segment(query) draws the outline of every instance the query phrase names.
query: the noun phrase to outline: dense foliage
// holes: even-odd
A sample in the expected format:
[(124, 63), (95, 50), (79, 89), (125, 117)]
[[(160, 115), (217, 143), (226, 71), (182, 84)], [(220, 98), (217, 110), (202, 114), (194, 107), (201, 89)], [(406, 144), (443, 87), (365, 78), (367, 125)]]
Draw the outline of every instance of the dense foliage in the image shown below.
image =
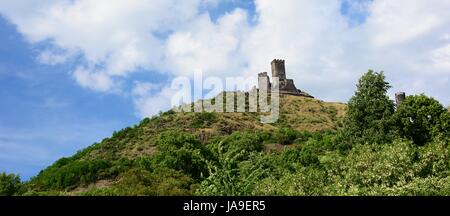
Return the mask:
[(161, 134), (157, 140), (157, 144), (160, 151), (153, 159), (154, 165), (156, 167), (164, 167), (176, 170), (179, 170), (187, 174), (189, 174), (194, 178), (198, 179), (202, 177), (207, 173), (206, 164), (202, 157), (208, 157), (207, 149), (200, 143), (199, 139), (194, 136), (193, 135), (178, 131), (169, 131)]
[[(387, 95), (389, 87), (382, 72), (369, 71), (360, 78), (355, 94), (349, 102), (348, 111), (342, 126), (334, 130), (321, 130), (313, 132), (296, 128), (289, 124), (292, 116), (284, 115), (279, 123), (262, 126), (247, 123), (258, 120), (254, 115), (244, 115), (234, 118), (224, 118), (218, 113), (198, 113), (181, 115), (186, 118), (175, 118), (176, 113), (168, 112), (143, 120), (140, 124), (114, 133), (112, 137), (81, 151), (69, 158), (62, 158), (22, 185), (18, 176), (1, 173), (0, 178), (0, 195), (157, 195), (372, 195), (450, 195), (450, 113), (438, 101), (424, 95), (409, 96), (396, 108)], [(330, 114), (330, 118), (337, 121), (337, 110), (316, 102), (317, 106), (308, 108), (313, 114), (322, 111)], [(311, 123), (318, 122), (321, 118), (303, 119)], [(296, 109), (302, 109), (301, 104), (294, 104)]]
[(360, 78), (355, 95), (350, 100), (348, 104), (348, 111), (343, 131), (342, 132), (345, 144), (373, 144), (377, 143), (380, 144), (392, 141), (392, 130), (391, 117), (394, 112), (394, 103), (389, 98), (387, 94), (388, 89), (391, 87), (385, 80), (383, 72), (380, 73), (370, 70)]
[(433, 137), (440, 135), (444, 137), (449, 137), (450, 130), (449, 113), (444, 106), (443, 106), (437, 101), (422, 94), (423, 95), (409, 96), (400, 104), (395, 114), (395, 120), (397, 121), (398, 129), (403, 137), (410, 139), (415, 143), (419, 145), (423, 145), (426, 143), (431, 141)]
[(10, 196), (14, 195), (18, 193), (22, 186), (19, 176), (13, 174), (9, 174), (9, 175), (3, 172), (4, 173), (0, 173), (0, 196)]

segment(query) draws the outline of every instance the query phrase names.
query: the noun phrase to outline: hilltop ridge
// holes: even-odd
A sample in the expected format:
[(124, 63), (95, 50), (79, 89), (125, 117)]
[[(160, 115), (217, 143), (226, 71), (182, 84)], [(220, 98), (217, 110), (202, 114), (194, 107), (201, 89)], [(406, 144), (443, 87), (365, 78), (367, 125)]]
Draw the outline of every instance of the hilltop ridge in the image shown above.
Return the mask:
[[(279, 98), (279, 117), (276, 122), (263, 124), (259, 118), (266, 113), (250, 112), (177, 112), (170, 110), (153, 117), (142, 120), (139, 124), (114, 132), (112, 136), (90, 146), (67, 158), (60, 159), (21, 186), (17, 194), (24, 195), (224, 195), (232, 196), (255, 195), (450, 195), (450, 160), (450, 112), (436, 100), (423, 94), (407, 96), (401, 92), (395, 103), (387, 95), (388, 86), (383, 73), (370, 70), (360, 78), (355, 94), (347, 104), (321, 101), (313, 98), (283, 94)], [(186, 105), (193, 108), (213, 103), (214, 98)], [(243, 92), (235, 92), (234, 102), (245, 99)], [(248, 98), (248, 109), (254, 106), (255, 100)], [(277, 98), (271, 95), (270, 100), (276, 104)]]
[[(334, 131), (339, 127), (346, 112), (346, 105), (342, 103), (324, 102), (316, 99), (289, 95), (280, 95), (280, 118), (275, 124), (263, 124), (259, 122), (259, 113), (251, 113), (247, 112), (241, 113), (184, 113), (171, 110), (161, 113), (157, 116), (142, 120), (139, 124), (114, 132), (112, 136), (90, 146), (69, 158), (62, 158), (46, 169), (42, 171), (30, 181), (29, 186), (36, 191), (54, 191), (50, 193), (66, 193), (74, 195), (82, 193), (95, 188), (106, 188), (120, 181), (124, 181), (127, 177), (121, 176), (130, 168), (126, 167), (143, 158), (153, 157), (158, 151), (158, 139), (161, 134), (170, 131), (179, 131), (191, 134), (203, 145), (208, 145), (219, 139), (226, 137), (238, 131), (259, 131), (273, 133), (280, 128), (288, 127), (296, 131), (322, 132), (329, 131)], [(76, 164), (96, 176), (76, 177), (76, 171), (69, 167)], [(280, 148), (281, 143), (273, 142), (266, 145), (267, 149)], [(72, 175), (70, 177), (64, 175)]]

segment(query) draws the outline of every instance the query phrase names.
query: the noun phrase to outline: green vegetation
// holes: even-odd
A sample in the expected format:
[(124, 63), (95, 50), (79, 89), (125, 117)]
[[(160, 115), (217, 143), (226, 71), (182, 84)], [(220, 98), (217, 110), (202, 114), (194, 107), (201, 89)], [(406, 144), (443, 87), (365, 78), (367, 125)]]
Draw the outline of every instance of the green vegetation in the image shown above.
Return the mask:
[(193, 178), (198, 179), (202, 178), (207, 172), (206, 163), (202, 158), (209, 157), (209, 153), (205, 146), (204, 147), (195, 136), (179, 131), (168, 131), (163, 133), (157, 138), (157, 143), (159, 152), (152, 158), (154, 167), (163, 167), (181, 171), (186, 174), (190, 174)]
[(32, 179), (33, 187), (39, 190), (57, 190), (68, 189), (74, 186), (81, 185), (86, 185), (99, 179), (106, 176), (111, 176), (111, 170), (109, 169), (111, 166), (108, 162), (101, 160), (94, 160), (90, 161), (76, 160), (74, 161), (70, 158), (62, 158), (54, 164), (48, 168), (42, 171), (39, 175)]
[(348, 106), (338, 103), (328, 103), (313, 99), (283, 95), (281, 99), (281, 118), (277, 123), (264, 125), (258, 122), (258, 113), (178, 113), (171, 111), (143, 120), (137, 125), (115, 132), (113, 136), (80, 151), (72, 157), (60, 159), (27, 182), (21, 183), (17, 175), (0, 174), (0, 195), (77, 195), (92, 196), (127, 195), (131, 196), (144, 195), (158, 196), (163, 195), (450, 195), (450, 113), (438, 101), (424, 95), (408, 96), (397, 109), (387, 95), (389, 86), (382, 73), (370, 71), (361, 77), (354, 96), (350, 100)]
[(418, 145), (423, 145), (428, 142), (432, 141), (432, 138), (440, 135), (444, 137), (450, 137), (450, 131), (449, 112), (439, 102), (422, 94), (423, 95), (412, 96), (408, 96), (400, 105), (395, 115), (399, 131), (402, 136), (411, 140)]
[(178, 171), (164, 168), (151, 171), (145, 170), (146, 169), (133, 168), (121, 174), (118, 182), (115, 183), (108, 187), (101, 187), (95, 186), (87, 188), (86, 190), (79, 193), (78, 195), (91, 196), (115, 196), (119, 195), (126, 196), (136, 196), (140, 195), (155, 196), (165, 196), (188, 195), (193, 195), (195, 190), (195, 182), (189, 176), (185, 175)]
[(16, 195), (20, 190), (22, 186), (19, 176), (13, 174), (9, 174), (9, 175), (3, 172), (4, 173), (0, 173), (0, 196), (9, 196)]
[(285, 127), (281, 127), (274, 132), (273, 136), (277, 142), (283, 145), (285, 145), (292, 144), (298, 136), (298, 131), (291, 129), (293, 128)]
[(380, 73), (370, 70), (360, 78), (355, 95), (350, 100), (348, 104), (348, 112), (344, 124), (344, 128), (341, 135), (343, 139), (343, 143), (348, 145), (361, 144), (380, 144), (389, 142), (393, 140), (391, 117), (394, 112), (394, 103), (390, 101), (387, 92), (390, 86), (385, 80), (383, 72)]
[(200, 113), (195, 113), (194, 117), (193, 118), (192, 127), (195, 128), (202, 128), (210, 126), (216, 119), (216, 113), (202, 112)]

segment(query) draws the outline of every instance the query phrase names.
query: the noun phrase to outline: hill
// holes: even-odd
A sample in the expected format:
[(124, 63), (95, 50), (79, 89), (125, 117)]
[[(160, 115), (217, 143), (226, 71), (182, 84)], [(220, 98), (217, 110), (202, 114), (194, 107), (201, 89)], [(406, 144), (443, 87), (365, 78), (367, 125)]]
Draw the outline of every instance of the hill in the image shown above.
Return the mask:
[[(280, 101), (280, 118), (273, 124), (262, 124), (259, 120), (261, 113), (207, 113), (181, 113), (171, 110), (143, 120), (138, 124), (113, 133), (111, 137), (78, 152), (71, 157), (60, 159), (27, 182), (21, 183), (17, 175), (0, 174), (0, 194), (37, 195), (308, 195), (450, 195), (450, 112), (438, 101), (423, 94), (408, 96), (396, 105), (387, 95), (388, 85), (383, 74), (369, 70), (359, 81), (355, 94), (347, 104), (325, 102), (310, 98), (282, 94)], [(195, 107), (198, 103), (185, 105)]]
[[(262, 124), (259, 120), (260, 113), (182, 113), (171, 111), (165, 112), (152, 118), (146, 118), (136, 125), (114, 133), (111, 137), (94, 144), (69, 158), (62, 158), (49, 167), (42, 171), (28, 183), (29, 194), (67, 194), (74, 195), (81, 194), (101, 188), (107, 188), (120, 182), (132, 181), (138, 176), (128, 173), (136, 168), (136, 163), (147, 163), (151, 164), (159, 150), (158, 146), (162, 135), (173, 132), (192, 135), (191, 139), (195, 139), (201, 145), (207, 146), (219, 140), (224, 139), (238, 131), (248, 131), (261, 133), (269, 137), (264, 142), (266, 151), (292, 146), (293, 140), (287, 142), (270, 136), (281, 129), (287, 128), (286, 133), (310, 132), (315, 133), (334, 132), (341, 124), (346, 111), (346, 105), (342, 103), (326, 102), (310, 98), (288, 95), (281, 95), (280, 102), (280, 120), (274, 124)], [(176, 181), (184, 178), (188, 179), (189, 187), (197, 182), (189, 174), (173, 170), (160, 172), (171, 176)], [(192, 192), (191, 188), (186, 188), (174, 194), (183, 194)]]

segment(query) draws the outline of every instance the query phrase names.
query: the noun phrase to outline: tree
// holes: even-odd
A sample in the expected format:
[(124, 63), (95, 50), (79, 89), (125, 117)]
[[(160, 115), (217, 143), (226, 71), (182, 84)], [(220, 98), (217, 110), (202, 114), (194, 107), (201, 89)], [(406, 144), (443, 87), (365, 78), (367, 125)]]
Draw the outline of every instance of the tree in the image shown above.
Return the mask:
[(22, 185), (19, 176), (14, 174), (9, 174), (9, 175), (3, 172), (3, 173), (0, 174), (0, 196), (11, 196), (17, 193), (20, 189)]
[(202, 182), (198, 192), (199, 195), (220, 196), (241, 196), (250, 194), (253, 188), (264, 174), (263, 163), (250, 163), (245, 172), (241, 169), (242, 159), (246, 157), (247, 151), (246, 149), (235, 148), (227, 149), (226, 147), (227, 143), (221, 141), (217, 146), (217, 161), (207, 161), (209, 173), (209, 177)]
[(439, 135), (443, 135), (443, 137), (448, 137), (450, 129), (450, 118), (448, 112), (445, 107), (436, 100), (423, 94), (419, 95), (409, 96), (404, 100), (398, 108), (394, 116), (401, 136), (412, 140), (416, 145), (423, 145), (428, 142), (430, 142), (435, 137)]
[(228, 136), (223, 139), (224, 147), (226, 151), (231, 151), (236, 150), (238, 151), (245, 150), (247, 155), (251, 152), (256, 152), (261, 151), (264, 149), (263, 140), (260, 133), (254, 132), (249, 130), (245, 130), (243, 131), (239, 131), (232, 134)]
[(348, 111), (344, 128), (341, 134), (342, 140), (344, 142), (351, 145), (357, 143), (384, 143), (392, 140), (392, 125), (390, 119), (394, 112), (394, 104), (388, 97), (387, 92), (390, 87), (389, 83), (385, 81), (385, 77), (383, 72), (374, 72), (370, 70), (360, 78), (355, 95), (350, 100), (348, 104)]
[(181, 171), (197, 180), (203, 178), (207, 173), (206, 163), (202, 159), (210, 157), (208, 150), (203, 146), (198, 138), (194, 135), (177, 130), (170, 130), (160, 134), (156, 141), (159, 152), (153, 158), (156, 167), (164, 167), (176, 170)]

